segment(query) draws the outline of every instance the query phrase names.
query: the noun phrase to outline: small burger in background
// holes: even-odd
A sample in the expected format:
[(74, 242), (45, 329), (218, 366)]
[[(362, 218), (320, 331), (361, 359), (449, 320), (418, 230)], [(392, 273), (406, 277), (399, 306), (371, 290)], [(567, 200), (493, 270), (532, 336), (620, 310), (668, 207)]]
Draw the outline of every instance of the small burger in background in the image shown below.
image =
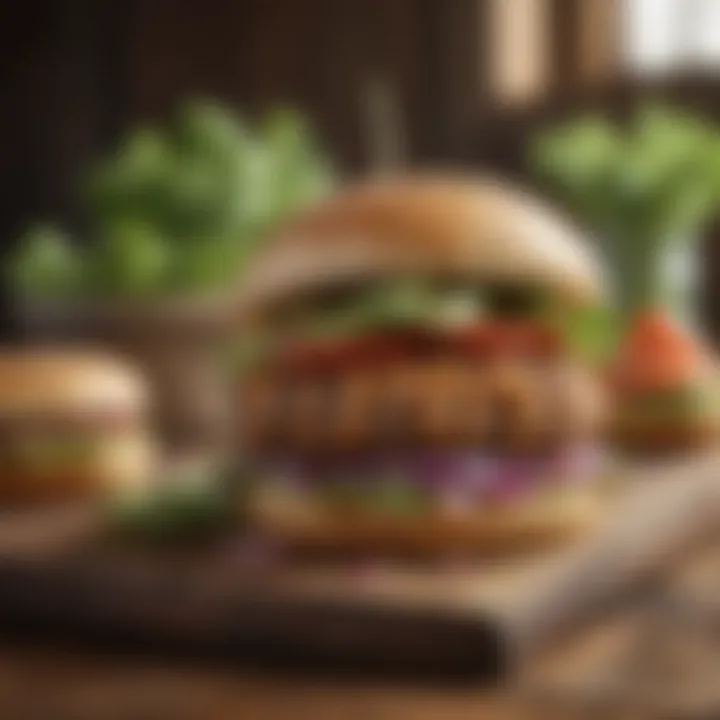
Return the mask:
[(625, 451), (654, 455), (674, 454), (715, 446), (720, 438), (720, 374), (717, 360), (701, 340), (676, 322), (664, 310), (656, 309), (640, 312), (630, 326), (613, 364), (611, 376), (616, 399), (613, 432), (615, 443)]
[(248, 511), (254, 526), (262, 533), (294, 549), (388, 552), (493, 551), (570, 535), (590, 527), (603, 505), (601, 456), (596, 442), (604, 416), (604, 398), (593, 372), (575, 357), (561, 329), (568, 308), (594, 306), (602, 300), (602, 277), (596, 261), (575, 231), (532, 197), (495, 181), (415, 177), (352, 188), (299, 216), (265, 245), (248, 269), (241, 303), (256, 350), (241, 372), (239, 407), (240, 445), (253, 464), (256, 480), (249, 494)]
[(0, 355), (0, 503), (25, 505), (41, 504), (107, 497), (145, 487), (155, 470), (155, 453), (148, 426), (148, 393), (143, 379), (132, 369), (116, 359), (101, 354), (53, 349), (6, 351)]

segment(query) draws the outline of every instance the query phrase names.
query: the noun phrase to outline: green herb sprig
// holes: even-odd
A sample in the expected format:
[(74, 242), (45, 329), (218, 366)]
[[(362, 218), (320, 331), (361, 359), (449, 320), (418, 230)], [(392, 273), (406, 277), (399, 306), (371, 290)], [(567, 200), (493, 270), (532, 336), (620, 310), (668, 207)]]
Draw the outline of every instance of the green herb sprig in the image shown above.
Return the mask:
[[(616, 322), (622, 324), (645, 306), (670, 304), (661, 265), (668, 249), (675, 243), (691, 241), (714, 214), (720, 198), (720, 131), (716, 126), (680, 109), (647, 103), (625, 124), (614, 123), (602, 116), (590, 114), (546, 130), (534, 139), (530, 148), (530, 160), (539, 177), (559, 194), (582, 222), (595, 234), (608, 261), (616, 293)], [(602, 333), (611, 337), (604, 319)]]
[(244, 122), (219, 104), (194, 100), (183, 107), (166, 127), (142, 127), (127, 135), (115, 153), (92, 167), (81, 188), (81, 210), (87, 224), (87, 237), (78, 242), (51, 224), (36, 225), (25, 234), (9, 266), (10, 281), (28, 296), (49, 298), (88, 297), (151, 297), (200, 292), (223, 286), (238, 276), (246, 259), (267, 231), (301, 206), (330, 191), (335, 176), (306, 119), (295, 111), (279, 108), (255, 125)]

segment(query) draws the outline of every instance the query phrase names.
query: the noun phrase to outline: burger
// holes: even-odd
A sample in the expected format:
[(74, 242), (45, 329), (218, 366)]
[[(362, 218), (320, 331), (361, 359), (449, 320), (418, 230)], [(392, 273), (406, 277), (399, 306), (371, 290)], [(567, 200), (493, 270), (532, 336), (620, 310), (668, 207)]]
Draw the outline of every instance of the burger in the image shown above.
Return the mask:
[(633, 319), (613, 364), (612, 377), (615, 398), (614, 438), (618, 446), (629, 452), (656, 455), (703, 449), (715, 445), (720, 438), (720, 377), (716, 359), (700, 338), (674, 320), (664, 310), (653, 308), (640, 311)]
[(12, 504), (42, 504), (99, 497), (145, 485), (150, 478), (154, 465), (154, 451), (148, 428), (148, 395), (142, 378), (132, 369), (117, 360), (98, 353), (47, 349), (43, 350), (15, 350), (0, 354), (0, 502)]
[(238, 438), (253, 470), (246, 508), (256, 530), (288, 547), (304, 550), (410, 552), (494, 550), (564, 537), (589, 527), (602, 507), (602, 457), (595, 442), (605, 414), (600, 383), (568, 342), (564, 314), (572, 308), (595, 307), (602, 299), (603, 280), (596, 259), (576, 232), (535, 198), (501, 182), (460, 177), (411, 177), (352, 187), (297, 216), (266, 242), (250, 263), (240, 300), (248, 340), (239, 382)]

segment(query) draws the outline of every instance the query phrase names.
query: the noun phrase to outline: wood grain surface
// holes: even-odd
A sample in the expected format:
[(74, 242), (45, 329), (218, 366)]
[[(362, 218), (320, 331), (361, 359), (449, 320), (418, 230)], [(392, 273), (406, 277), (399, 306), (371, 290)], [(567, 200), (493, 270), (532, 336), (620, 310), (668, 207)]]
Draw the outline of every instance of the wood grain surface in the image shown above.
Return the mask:
[(226, 669), (205, 669), (119, 661), (95, 656), (48, 650), (24, 650), (3, 648), (0, 652), (0, 716), (9, 720), (269, 720), (425, 720), (511, 719), (518, 716), (512, 700), (471, 687), (439, 688), (430, 685), (366, 682), (344, 682), (231, 672)]
[[(203, 639), (217, 607), (224, 607), (229, 547), (210, 556), (190, 553), (162, 558), (118, 549), (85, 547), (98, 530), (96, 514), (79, 509), (57, 512), (33, 524), (14, 515), (0, 523), (1, 624), (6, 632), (0, 647), (0, 719), (65, 718), (317, 718), (498, 718), (591, 717), (599, 708), (642, 707), (649, 717), (695, 717), (700, 712), (720, 712), (720, 696), (712, 679), (720, 672), (720, 632), (720, 547), (715, 459), (690, 466), (657, 469), (625, 500), (608, 526), (581, 548), (533, 563), (538, 576), (529, 583), (529, 570), (506, 584), (492, 582), (490, 566), (468, 583), (467, 568), (453, 567), (430, 582), (427, 575), (384, 568), (380, 573), (332, 575), (303, 573), (294, 587), (340, 598), (382, 595), (384, 609), (399, 603), (403, 615), (355, 615), (355, 633), (333, 629), (333, 618), (315, 609), (312, 631), (345, 652), (348, 636), (356, 644), (367, 636), (385, 636), (385, 651), (412, 667), (413, 655), (436, 644), (435, 661), (452, 672), (430, 675), (415, 672), (406, 677), (370, 665), (377, 656), (368, 651), (362, 673), (344, 674), (320, 665), (288, 668), (225, 662), (225, 658), (191, 653), (168, 644), (160, 654), (138, 641), (137, 627)], [(470, 609), (501, 609), (519, 644), (527, 641), (533, 649), (509, 679), (493, 690), (481, 689), (450, 661), (473, 664), (472, 652), (479, 651), (477, 624), (463, 625)], [(90, 617), (92, 630), (102, 627), (108, 617), (116, 622), (111, 643), (83, 643), (72, 631)], [(15, 585), (7, 560), (21, 560), (20, 567), (43, 570)], [(154, 586), (156, 609), (145, 605), (148, 595), (123, 595), (128, 587)], [(189, 566), (203, 571), (200, 595), (186, 590)], [(571, 630), (589, 606), (596, 620), (579, 634)], [(47, 619), (66, 620), (71, 618), (65, 638), (57, 637)], [(266, 629), (280, 619), (288, 606), (265, 614)], [(25, 627), (12, 627), (16, 612), (26, 604)], [(284, 629), (303, 627), (309, 616), (301, 614)], [(116, 572), (134, 581), (118, 590)], [(412, 615), (437, 607), (450, 614)], [(411, 620), (398, 635), (394, 619)], [(103, 567), (87, 564), (87, 559), (103, 557)], [(681, 669), (672, 664), (679, 654), (683, 657)], [(255, 648), (268, 637), (260, 633)], [(506, 570), (495, 567), (498, 579)]]
[(628, 473), (628, 485), (609, 502), (606, 523), (578, 544), (510, 558), (476, 558), (450, 564), (428, 566), (386, 562), (367, 567), (282, 560), (256, 563), (238, 536), (220, 536), (207, 545), (157, 548), (108, 541), (100, 517), (83, 509), (8, 516), (0, 525), (0, 629), (18, 636), (42, 636), (77, 644), (89, 641), (103, 647), (219, 658), (262, 667), (323, 669), (334, 674), (467, 677), (491, 681), (517, 670), (519, 664), (625, 595), (636, 591), (720, 522), (720, 476), (717, 456)]

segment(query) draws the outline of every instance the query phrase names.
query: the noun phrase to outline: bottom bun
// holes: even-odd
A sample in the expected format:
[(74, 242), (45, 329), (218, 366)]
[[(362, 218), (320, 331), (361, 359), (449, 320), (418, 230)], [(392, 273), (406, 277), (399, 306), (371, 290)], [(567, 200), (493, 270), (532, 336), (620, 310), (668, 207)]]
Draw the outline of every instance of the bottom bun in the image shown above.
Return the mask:
[(591, 529), (601, 517), (606, 498), (598, 486), (568, 489), (551, 496), (455, 514), (436, 512), (412, 516), (387, 515), (368, 512), (346, 512), (303, 503), (303, 508), (290, 507), (274, 498), (259, 499), (250, 509), (251, 519), (257, 531), (290, 549), (327, 553), (367, 552), (424, 554), (461, 552), (502, 553), (533, 548), (570, 539)]

